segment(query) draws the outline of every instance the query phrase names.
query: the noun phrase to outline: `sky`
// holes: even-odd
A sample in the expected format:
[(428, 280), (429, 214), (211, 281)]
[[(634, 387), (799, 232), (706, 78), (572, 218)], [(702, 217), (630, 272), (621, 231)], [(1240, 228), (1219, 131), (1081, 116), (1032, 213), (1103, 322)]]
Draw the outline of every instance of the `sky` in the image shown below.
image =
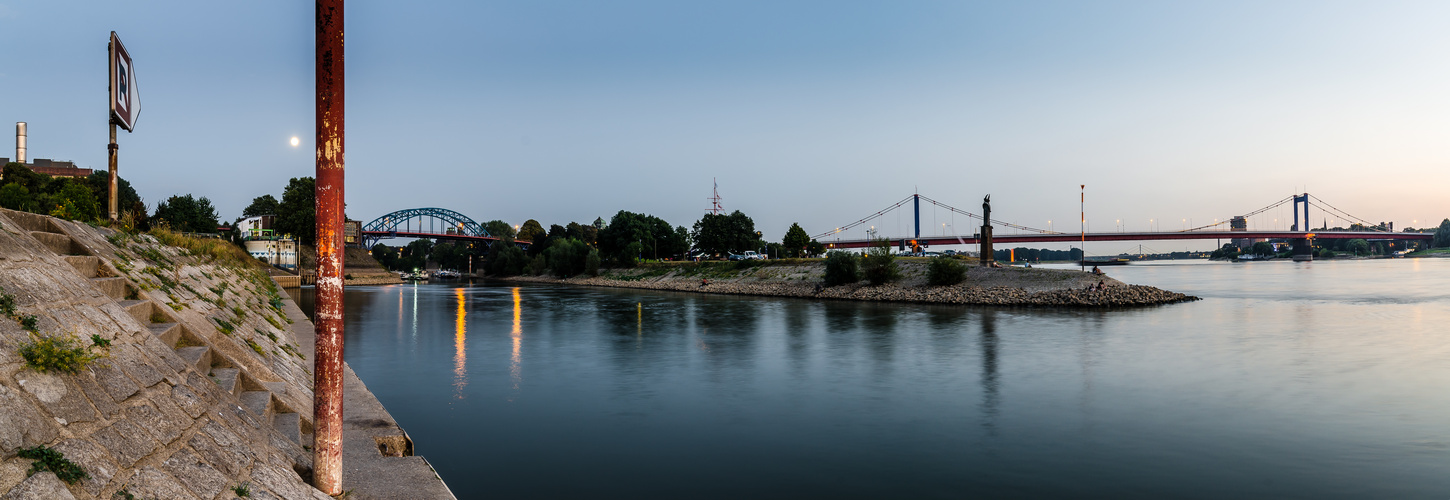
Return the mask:
[[(484, 221), (589, 222), (625, 209), (689, 227), (707, 210), (714, 181), (725, 208), (749, 214), (768, 239), (778, 241), (793, 222), (815, 236), (865, 217), (915, 192), (974, 213), (990, 193), (994, 218), (1032, 227), (1077, 232), (1081, 193), (1090, 231), (1176, 229), (1241, 215), (1305, 190), (1357, 218), (1421, 227), (1450, 217), (1450, 66), (1443, 63), (1450, 41), (1450, 3), (1294, 1), (987, 2), (665, 1), (618, 0), (609, 2), (356, 1), (346, 4), (346, 189), (349, 217), (366, 222), (395, 210), (437, 206)], [(29, 122), (29, 157), (75, 161), (80, 167), (106, 168), (105, 43), (114, 29), (134, 59), (143, 108), (134, 133), (120, 133), (120, 172), (150, 205), (176, 194), (206, 195), (229, 221), (257, 195), (280, 195), (289, 178), (314, 175), (313, 4), (306, 2), (113, 2), (0, 0), (0, 123)], [(973, 233), (967, 218), (922, 208), (922, 234)], [(875, 221), (882, 235), (909, 235), (911, 213), (894, 213)], [(1253, 228), (1287, 228), (1292, 215), (1287, 205), (1250, 220)], [(1311, 207), (1315, 226), (1347, 222)], [(1093, 254), (1136, 248), (1138, 243), (1105, 244)], [(1179, 250), (1183, 243), (1153, 242), (1155, 250)]]

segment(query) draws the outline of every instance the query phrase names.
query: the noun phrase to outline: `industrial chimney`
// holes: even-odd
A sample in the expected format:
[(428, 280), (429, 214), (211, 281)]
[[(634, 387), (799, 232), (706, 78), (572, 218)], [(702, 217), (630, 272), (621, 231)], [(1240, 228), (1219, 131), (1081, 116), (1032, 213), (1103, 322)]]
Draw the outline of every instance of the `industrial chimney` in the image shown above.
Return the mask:
[(26, 122), (17, 122), (16, 129), (16, 163), (26, 163), (27, 135), (27, 126)]

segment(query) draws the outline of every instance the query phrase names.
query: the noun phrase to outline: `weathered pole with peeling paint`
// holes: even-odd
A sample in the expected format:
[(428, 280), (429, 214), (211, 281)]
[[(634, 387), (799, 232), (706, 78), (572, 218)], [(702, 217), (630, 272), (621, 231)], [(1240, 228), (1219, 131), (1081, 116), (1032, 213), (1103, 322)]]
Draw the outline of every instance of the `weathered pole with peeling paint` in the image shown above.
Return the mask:
[(314, 485), (329, 496), (342, 494), (343, 337), (344, 207), (344, 32), (343, 0), (316, 0), (316, 59), (315, 74), (316, 96), (316, 219), (317, 279), (315, 287), (315, 317), (316, 351), (314, 370)]

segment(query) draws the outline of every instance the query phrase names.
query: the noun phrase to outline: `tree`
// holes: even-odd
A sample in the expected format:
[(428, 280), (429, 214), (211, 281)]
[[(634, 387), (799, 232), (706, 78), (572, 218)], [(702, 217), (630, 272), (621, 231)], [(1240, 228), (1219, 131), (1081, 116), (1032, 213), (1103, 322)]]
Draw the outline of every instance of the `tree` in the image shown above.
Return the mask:
[(603, 255), (612, 258), (626, 266), (632, 266), (635, 259), (641, 256), (652, 258), (679, 256), (689, 251), (689, 233), (681, 226), (673, 228), (664, 220), (648, 214), (638, 214), (621, 210), (613, 217), (608, 225), (598, 231), (597, 237), (598, 247)]
[(519, 241), (524, 241), (532, 243), (548, 235), (541, 224), (536, 219), (529, 219), (521, 226), (517, 233), (516, 238)]
[(173, 196), (157, 205), (156, 213), (153, 217), (157, 223), (166, 223), (173, 231), (190, 232), (214, 232), (219, 225), (217, 212), (207, 197), (195, 198), (190, 194), (179, 196)]
[(728, 215), (716, 214), (707, 214), (695, 223), (691, 235), (697, 248), (707, 253), (714, 254), (748, 250), (757, 248), (758, 237), (752, 219), (738, 210)]
[(1210, 255), (1210, 260), (1223, 260), (1236, 258), (1240, 253), (1238, 248), (1231, 243), (1226, 243), (1220, 248), (1213, 251)]
[[(92, 192), (98, 204), (98, 210), (102, 216), (109, 217), (109, 171), (96, 171), (86, 178), (86, 183)], [(118, 217), (128, 211), (132, 211), (141, 200), (138, 194), (128, 181), (118, 176), (117, 181), (118, 204), (117, 205)], [(144, 218), (146, 214), (142, 213), (138, 216)]]
[(1432, 246), (1439, 248), (1450, 247), (1450, 219), (1444, 219), (1436, 230), (1432, 242)]
[(858, 258), (855, 253), (842, 251), (832, 251), (827, 254), (825, 262), (825, 274), (824, 279), (826, 287), (857, 282), (859, 278), (858, 265)]
[(242, 217), (252, 217), (266, 215), (277, 215), (280, 210), (280, 203), (276, 198), (269, 194), (254, 198), (250, 204), (242, 212)]
[[(66, 219), (79, 220), (88, 222), (100, 220), (100, 210), (94, 194), (84, 182), (76, 179), (66, 179), (64, 185), (52, 199), (52, 202), (65, 207)], [(211, 221), (213, 225), (204, 232), (215, 232), (215, 213), (213, 209)], [(210, 206), (208, 200), (205, 205)]]
[(1370, 251), (1370, 245), (1365, 239), (1351, 239), (1346, 243), (1345, 247), (1347, 250), (1355, 255), (1367, 255)]
[(7, 183), (0, 187), (0, 207), (15, 210), (26, 210), (32, 203), (29, 190), (23, 185), (19, 183)]
[(1274, 247), (1271, 243), (1262, 241), (1253, 243), (1251, 250), (1251, 254), (1259, 256), (1271, 256), (1275, 254)]
[(552, 245), (549, 249), (547, 256), (550, 269), (555, 276), (562, 278), (578, 275), (584, 272), (591, 249), (580, 240), (569, 238), (563, 238)]
[(813, 239), (807, 244), (807, 255), (813, 257), (820, 256), (826, 252), (825, 245)]
[(398, 249), (380, 243), (376, 243), (371, 249), (371, 255), (376, 260), (385, 268), (391, 270), (402, 270), (399, 266), (399, 254)]
[(274, 226), (279, 233), (292, 235), (294, 239), (304, 245), (314, 245), (316, 240), (315, 191), (315, 179), (311, 177), (291, 178), (285, 189), (277, 210)]
[(512, 239), (503, 238), (490, 246), (484, 267), (488, 274), (500, 276), (513, 276), (522, 273), (528, 262), (528, 257), (525, 252), (516, 245)]
[(866, 255), (862, 259), (862, 273), (871, 285), (880, 285), (898, 279), (900, 274), (894, 258), (889, 241), (884, 239), (874, 240)]
[(514, 227), (501, 220), (493, 220), (482, 224), (483, 228), (492, 236), (500, 239), (507, 238), (511, 239), (515, 238), (515, 232)]
[(466, 245), (449, 242), (435, 244), (429, 253), (429, 260), (438, 263), (440, 268), (449, 269), (464, 269), (467, 265), (470, 252)]
[(806, 254), (811, 240), (808, 234), (800, 227), (798, 223), (793, 223), (784, 236), (782, 240), (782, 245), (786, 254), (783, 256), (794, 257), (799, 257)]

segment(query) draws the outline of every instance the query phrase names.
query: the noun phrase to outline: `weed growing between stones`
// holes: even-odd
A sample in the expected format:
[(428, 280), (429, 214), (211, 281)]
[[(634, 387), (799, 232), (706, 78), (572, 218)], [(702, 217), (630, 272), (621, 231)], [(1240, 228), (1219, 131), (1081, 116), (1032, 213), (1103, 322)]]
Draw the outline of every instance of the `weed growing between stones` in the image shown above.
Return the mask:
[(38, 332), (38, 318), (34, 315), (27, 315), (19, 318), (22, 327), (26, 330), (33, 332)]
[(183, 308), (181, 304), (175, 302), (171, 302), (173, 303), (168, 304), (172, 309), (178, 312), (180, 312)]
[(250, 497), (250, 484), (247, 482), (243, 482), (231, 488), (231, 489), (238, 497), (245, 498)]
[(119, 497), (124, 500), (135, 500), (136, 498), (135, 496), (125, 489), (123, 489), (116, 492), (111, 496), (115, 497)]
[(278, 329), (283, 329), (282, 325), (275, 319), (270, 315), (264, 315), (265, 319), (274, 327)]
[(173, 349), (180, 349), (186, 347), (191, 347), (204, 346), (204, 344), (194, 341), (190, 338), (185, 336), (181, 336), (177, 341)]
[(227, 335), (233, 335), (234, 327), (231, 323), (226, 320), (219, 318), (214, 318), (218, 325), (218, 330)]
[(0, 313), (8, 317), (16, 317), (15, 299), (14, 296), (4, 292), (3, 289), (0, 289)]
[(49, 471), (54, 473), (60, 479), (69, 484), (73, 484), (83, 479), (90, 477), (88, 473), (74, 463), (66, 459), (62, 453), (42, 445), (31, 448), (23, 448), (18, 451), (18, 457), (35, 460), (27, 472), (27, 476), (40, 472)]
[(77, 373), (99, 359), (106, 357), (105, 353), (94, 353), (73, 334), (62, 336), (43, 336), (35, 335), (36, 339), (21, 345), (19, 351), (28, 368), (43, 372), (54, 372)]
[(158, 311), (153, 311), (149, 319), (151, 323), (166, 323), (170, 321), (165, 315)]
[(111, 344), (111, 340), (106, 339), (102, 337), (98, 334), (92, 334), (91, 339), (94, 346), (102, 348), (108, 348)]
[(266, 357), (266, 353), (260, 345), (250, 339), (246, 339), (245, 342), (251, 349), (261, 356)]

